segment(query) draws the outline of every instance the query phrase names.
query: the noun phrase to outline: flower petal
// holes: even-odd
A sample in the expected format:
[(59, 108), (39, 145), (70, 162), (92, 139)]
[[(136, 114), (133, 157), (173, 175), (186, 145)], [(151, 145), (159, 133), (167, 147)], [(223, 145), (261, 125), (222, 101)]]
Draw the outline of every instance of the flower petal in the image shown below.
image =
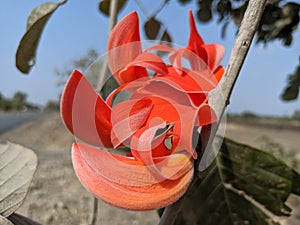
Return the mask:
[[(133, 160), (132, 158), (121, 156), (112, 156), (112, 154), (97, 149), (90, 146), (74, 143), (72, 150), (72, 158), (75, 171), (82, 184), (92, 193), (97, 197), (113, 205), (127, 209), (134, 210), (149, 210), (164, 207), (174, 202), (183, 195), (191, 181), (193, 176), (193, 168), (192, 163), (188, 165), (191, 167), (183, 176), (176, 180), (166, 180), (159, 182), (157, 182), (147, 168), (139, 161)], [(181, 158), (186, 157), (183, 153), (172, 156), (167, 164), (176, 168), (176, 164), (182, 164)], [(106, 174), (102, 175), (104, 171)]]
[[(139, 160), (142, 161), (157, 180), (163, 180), (170, 179), (172, 180), (177, 179), (184, 175), (190, 169), (191, 163), (191, 156), (182, 158), (181, 164), (177, 164), (173, 167), (167, 166), (161, 160), (158, 164), (152, 154), (152, 148), (160, 144), (158, 141), (157, 144), (154, 138), (158, 130), (164, 128), (166, 125), (166, 123), (160, 119), (156, 119), (151, 121), (151, 123), (139, 130), (135, 133), (131, 140), (131, 152), (134, 157)], [(187, 155), (185, 156), (189, 155), (182, 150), (180, 154)]]
[[(137, 13), (134, 11), (126, 16), (118, 22), (111, 32), (108, 42), (108, 51), (109, 51), (114, 48), (118, 47), (122, 45), (134, 42), (140, 42), (139, 21)], [(136, 53), (134, 54), (129, 56), (130, 59), (128, 59), (129, 61), (135, 58), (141, 51), (141, 47), (137, 49), (135, 50), (137, 51), (131, 51), (131, 53)]]
[(145, 77), (137, 80), (135, 80), (131, 82), (123, 84), (119, 87), (111, 92), (108, 96), (106, 100), (106, 103), (110, 106), (112, 106), (114, 101), (113, 101), (116, 95), (122, 91), (127, 91), (129, 94), (134, 92), (138, 89), (142, 88), (143, 86), (147, 85), (147, 84), (150, 79), (149, 77)]
[(205, 53), (202, 48), (202, 45), (204, 45), (204, 42), (202, 38), (199, 34), (196, 27), (195, 22), (193, 15), (192, 10), (189, 10), (189, 16), (190, 34), (188, 43), (188, 47), (186, 47), (195, 53), (199, 56), (205, 61), (206, 61), (206, 57)]
[(125, 68), (127, 64), (131, 63), (138, 55), (142, 53), (142, 47), (140, 42), (139, 23), (138, 17), (136, 12), (132, 12), (121, 20), (118, 23), (114, 28), (111, 33), (108, 40), (108, 61), (110, 69), (117, 81), (121, 84), (131, 81), (135, 79), (137, 75), (140, 77), (147, 76), (147, 71), (143, 68), (135, 68), (131, 69), (133, 73), (126, 73), (130, 75), (129, 77), (121, 77), (119, 72)]
[(115, 76), (119, 83), (123, 84), (128, 83), (135, 80), (145, 77), (147, 77), (149, 76), (147, 70), (143, 67), (139, 66), (135, 66), (127, 67), (129, 65), (126, 65), (126, 68), (122, 68), (117, 74), (117, 78), (115, 73)]
[(193, 144), (194, 130), (197, 117), (197, 110), (194, 109), (190, 107), (188, 107), (184, 105), (176, 105), (176, 109), (179, 115), (180, 115), (180, 119), (178, 120), (177, 124), (174, 125), (173, 132), (173, 143), (175, 143), (175, 145), (176, 149), (174, 149), (174, 153), (184, 150), (190, 154), (195, 159), (197, 158), (197, 154), (194, 148)]
[(171, 47), (166, 45), (158, 44), (156, 45), (154, 45), (150, 47), (145, 49), (145, 51), (157, 50), (158, 51), (171, 52), (176, 51)]
[(222, 78), (224, 74), (225, 70), (223, 66), (220, 66), (216, 68), (214, 72), (214, 75), (218, 83), (219, 83)]
[(149, 99), (143, 99), (139, 100), (129, 100), (125, 102), (122, 102), (114, 106), (112, 113), (112, 125), (111, 138), (114, 148), (118, 147), (121, 144), (127, 144), (123, 142), (133, 135), (136, 131), (138, 129), (145, 123), (153, 107), (153, 102)]
[(218, 44), (205, 44), (207, 45), (203, 45), (202, 48), (205, 49), (205, 50), (207, 54), (207, 63), (209, 68), (213, 71), (219, 67), (221, 61), (224, 55), (225, 50), (223, 46)]
[[(191, 49), (187, 48), (180, 48), (170, 54), (169, 55), (169, 60), (172, 64), (172, 65), (179, 74), (186, 68), (191, 68), (192, 70), (196, 70), (200, 72), (207, 70), (208, 70), (208, 66), (206, 60), (206, 54), (205, 50), (204, 52), (205, 57), (203, 57), (201, 54), (199, 55), (192, 51)], [(190, 63), (190, 67), (187, 66), (189, 65), (182, 65), (182, 62), (183, 58), (187, 60)], [(205, 61), (202, 59), (205, 58)]]
[[(177, 120), (178, 118), (177, 114), (172, 104), (176, 104), (191, 105), (190, 99), (186, 93), (182, 91), (179, 91), (173, 86), (177, 85), (174, 81), (174, 84), (165, 79), (156, 78), (151, 80), (145, 87), (136, 91), (131, 97), (131, 99), (139, 99), (147, 97), (150, 97), (156, 107), (152, 112), (152, 116), (162, 117), (166, 120), (168, 124), (173, 122)], [(180, 86), (177, 88), (180, 89)]]
[(75, 70), (71, 75), (68, 81), (62, 94), (61, 101), (61, 114), (64, 121), (67, 127), (75, 136), (84, 141), (90, 144), (98, 146), (107, 147), (111, 147), (110, 137), (111, 125), (110, 121), (111, 109), (104, 101), (94, 90), (90, 84), (86, 79), (80, 72)]
[(198, 113), (198, 119), (196, 119), (196, 125), (199, 126), (203, 126), (211, 124), (217, 122), (218, 118), (214, 110), (207, 104), (204, 104), (199, 108)]
[(200, 72), (192, 70), (184, 69), (182, 75), (177, 74), (173, 67), (168, 67), (168, 76), (159, 76), (155, 77), (155, 81), (156, 80), (162, 81), (181, 91), (183, 91), (187, 93), (207, 93), (212, 90), (217, 86), (217, 81), (216, 79), (211, 72), (207, 71), (204, 71)]
[(150, 113), (147, 120), (146, 124), (150, 124), (154, 120), (159, 119), (166, 122), (166, 124), (174, 124), (173, 128), (174, 132), (172, 140), (173, 140), (173, 147), (171, 151), (178, 152), (185, 150), (191, 155), (195, 158), (197, 158), (197, 155), (192, 145), (193, 131), (196, 122), (197, 114), (197, 110), (199, 107), (194, 108), (189, 99), (186, 93), (177, 91), (173, 88), (161, 82), (153, 82), (142, 90), (134, 94), (133, 97), (144, 97), (148, 96), (151, 100), (153, 104), (153, 108)]
[[(167, 72), (167, 67), (163, 60), (158, 56), (150, 52), (144, 52), (139, 55), (131, 62), (128, 64), (127, 65), (125, 69), (121, 71), (120, 76), (122, 78), (124, 77), (123, 73), (126, 72), (127, 69), (131, 67), (142, 67), (146, 69), (149, 69), (157, 73), (164, 74), (164, 76)], [(139, 76), (141, 75), (136, 75)]]

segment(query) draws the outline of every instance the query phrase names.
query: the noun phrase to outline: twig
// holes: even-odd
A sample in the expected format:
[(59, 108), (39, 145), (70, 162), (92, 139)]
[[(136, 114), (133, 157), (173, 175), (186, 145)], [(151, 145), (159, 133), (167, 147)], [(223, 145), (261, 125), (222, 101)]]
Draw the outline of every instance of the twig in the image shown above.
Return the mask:
[[(109, 35), (115, 25), (117, 21), (117, 12), (118, 0), (111, 0), (110, 3), (110, 9), (109, 16), (110, 14), (109, 22), (109, 26), (108, 35)], [(98, 85), (96, 89), (97, 92), (100, 93), (102, 88), (102, 79), (106, 77), (105, 75), (107, 74), (108, 70), (108, 63), (106, 59), (103, 63), (100, 74), (98, 80)]]
[(223, 114), (224, 111), (229, 102), (231, 94), (245, 59), (258, 26), (266, 4), (267, 0), (250, 0), (246, 11), (240, 26), (240, 30), (239, 31), (228, 62), (224, 76), (220, 83), (220, 84), (225, 101), (220, 101), (216, 96), (212, 96), (212, 101), (211, 105), (215, 110), (219, 114)]
[(118, 0), (110, 0), (110, 13), (109, 28), (109, 33), (111, 32), (117, 21), (117, 12)]
[(98, 199), (95, 197), (93, 197), (93, 208), (91, 216), (89, 221), (89, 225), (94, 225), (96, 224), (98, 209)]
[[(108, 35), (110, 34), (117, 21), (117, 12), (118, 0), (111, 0), (110, 3), (110, 9), (109, 28)], [(89, 221), (89, 225), (95, 225), (97, 220), (98, 206), (98, 200), (95, 196), (93, 199), (93, 210)], [(96, 89), (96, 91), (100, 92), (102, 87), (101, 82), (102, 77), (107, 77), (105, 76), (108, 71), (108, 65), (107, 61), (104, 61), (98, 80), (98, 86)]]
[(146, 7), (138, 0), (135, 0), (135, 1), (137, 5), (140, 9), (144, 15), (148, 20), (151, 18), (156, 16), (164, 7), (167, 3), (169, 3), (170, 0), (163, 0), (155, 11), (149, 15), (149, 14)]
[(151, 17), (149, 18), (154, 17), (157, 15), (158, 15), (159, 12), (164, 8), (167, 3), (169, 3), (170, 0), (163, 0), (159, 6), (150, 16)]
[[(230, 97), (236, 81), (238, 77), (243, 64), (258, 26), (266, 4), (266, 0), (250, 0), (245, 13), (243, 19), (241, 23), (240, 29), (234, 44), (224, 76), (219, 84), (221, 88), (223, 96), (221, 97), (219, 96), (220, 92), (214, 92), (210, 97), (211, 101), (210, 104), (212, 107), (221, 118), (224, 112), (226, 107), (229, 103)], [(184, 196), (188, 194), (189, 190), (188, 190), (185, 195), (176, 202), (166, 208), (161, 218), (159, 225), (173, 225), (175, 221), (175, 217), (180, 210)], [(215, 126), (212, 126), (202, 129), (201, 135), (202, 139), (202, 143), (201, 148), (202, 152), (210, 147), (213, 139), (212, 137), (208, 142), (207, 137), (211, 136), (215, 136), (217, 130)], [(194, 176), (194, 179), (199, 179), (199, 176)], [(198, 163), (201, 158), (199, 157), (200, 158), (197, 159)], [(207, 143), (203, 143), (204, 140)], [(197, 161), (195, 165), (198, 165)]]

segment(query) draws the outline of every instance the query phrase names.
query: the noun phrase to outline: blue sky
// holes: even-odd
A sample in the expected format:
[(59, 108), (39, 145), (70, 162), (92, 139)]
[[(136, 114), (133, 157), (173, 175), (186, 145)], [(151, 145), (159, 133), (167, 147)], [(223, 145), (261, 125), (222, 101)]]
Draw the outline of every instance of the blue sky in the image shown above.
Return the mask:
[[(55, 68), (63, 68), (72, 60), (82, 56), (91, 48), (96, 48), (101, 55), (105, 52), (107, 40), (108, 19), (98, 12), (98, 0), (83, 1), (79, 0), (70, 0), (56, 11), (47, 24), (42, 36), (37, 53), (37, 63), (29, 75), (23, 75), (15, 68), (15, 53), (19, 42), (25, 31), (27, 17), (33, 8), (46, 1), (39, 0), (23, 1), (11, 0), (2, 2), (0, 9), (0, 26), (1, 30), (0, 53), (0, 66), (1, 70), (0, 91), (5, 97), (11, 97), (18, 90), (28, 94), (28, 100), (33, 103), (44, 104), (49, 100), (56, 100), (61, 90), (57, 85), (59, 79), (55, 72)], [(298, 66), (300, 43), (300, 31), (298, 30), (291, 48), (283, 47), (280, 42), (276, 42), (266, 47), (259, 45), (253, 45), (250, 50), (233, 93), (228, 111), (234, 113), (239, 113), (247, 110), (266, 115), (291, 115), (296, 109), (300, 109), (300, 98), (296, 101), (290, 103), (282, 102), (279, 97), (286, 84), (287, 74), (293, 73), (297, 64)], [(188, 10), (190, 6), (181, 7), (176, 1), (171, 1), (159, 14), (158, 19), (164, 21), (175, 43), (185, 46), (187, 42), (189, 32), (188, 21)], [(227, 63), (234, 40), (235, 30), (233, 24), (227, 28), (227, 35), (225, 39), (221, 39), (220, 34), (221, 26), (217, 26), (215, 21), (207, 24), (197, 24), (199, 32), (207, 43), (219, 43), (225, 46), (226, 50), (223, 65)], [(146, 18), (134, 1), (129, 2), (119, 16), (118, 20), (128, 13), (134, 10), (138, 11), (142, 25)], [(161, 1), (139, 0), (150, 12), (158, 6)], [(145, 39), (144, 34), (141, 39)]]

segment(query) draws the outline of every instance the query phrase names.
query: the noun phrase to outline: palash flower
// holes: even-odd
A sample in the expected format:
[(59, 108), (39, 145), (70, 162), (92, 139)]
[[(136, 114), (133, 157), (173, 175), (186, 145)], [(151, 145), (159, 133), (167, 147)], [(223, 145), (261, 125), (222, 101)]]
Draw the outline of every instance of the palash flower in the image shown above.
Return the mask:
[[(194, 168), (193, 161), (198, 157), (193, 145), (195, 134), (195, 128), (217, 122), (217, 116), (208, 104), (208, 93), (216, 87), (224, 72), (224, 68), (219, 65), (224, 53), (223, 47), (216, 44), (205, 44), (196, 29), (192, 12), (189, 11), (190, 37), (186, 48), (174, 49), (166, 45), (156, 45), (142, 51), (140, 39), (138, 18), (136, 12), (131, 13), (120, 21), (112, 31), (108, 41), (108, 61), (110, 70), (120, 86), (112, 92), (106, 99), (102, 99), (95, 91), (83, 75), (79, 71), (74, 71), (66, 84), (61, 101), (61, 114), (66, 126), (82, 142), (75, 142), (72, 147), (72, 158), (75, 171), (79, 179), (88, 190), (97, 197), (115, 206), (133, 210), (147, 210), (161, 208), (174, 202), (182, 196), (187, 189), (193, 177)], [(156, 50), (169, 52), (168, 64), (157, 55), (152, 52)], [(120, 152), (125, 149), (131, 150), (127, 155), (114, 154), (107, 150), (112, 148)], [(127, 97), (125, 101), (116, 100), (125, 93)], [(184, 60), (188, 60), (189, 68), (182, 66)]]

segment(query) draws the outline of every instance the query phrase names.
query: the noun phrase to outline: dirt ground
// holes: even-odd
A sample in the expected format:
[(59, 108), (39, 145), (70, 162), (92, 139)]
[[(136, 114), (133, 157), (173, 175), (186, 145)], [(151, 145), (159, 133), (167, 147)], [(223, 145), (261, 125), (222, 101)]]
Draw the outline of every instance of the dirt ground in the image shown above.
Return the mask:
[[(87, 225), (92, 205), (92, 197), (79, 182), (74, 173), (71, 162), (70, 149), (74, 138), (65, 128), (58, 113), (50, 113), (35, 120), (22, 125), (1, 135), (0, 139), (9, 141), (23, 145), (34, 150), (39, 159), (39, 164), (27, 197), (22, 205), (17, 212), (30, 218), (44, 225)], [(300, 159), (300, 125), (282, 126), (278, 126), (278, 124), (259, 124), (236, 121), (232, 121), (227, 124), (226, 134), (229, 138), (258, 147), (263, 147), (273, 143), (277, 143), (286, 152), (290, 153), (294, 159)], [(139, 212), (123, 210), (109, 205), (101, 201), (100, 202), (97, 224), (102, 225), (112, 224), (115, 225), (151, 225), (158, 224), (159, 219), (156, 211)], [(300, 218), (299, 210), (297, 210), (292, 219), (285, 222), (286, 225), (293, 225), (299, 224)], [(289, 201), (295, 208), (300, 208), (300, 199), (296, 197), (292, 197)]]

